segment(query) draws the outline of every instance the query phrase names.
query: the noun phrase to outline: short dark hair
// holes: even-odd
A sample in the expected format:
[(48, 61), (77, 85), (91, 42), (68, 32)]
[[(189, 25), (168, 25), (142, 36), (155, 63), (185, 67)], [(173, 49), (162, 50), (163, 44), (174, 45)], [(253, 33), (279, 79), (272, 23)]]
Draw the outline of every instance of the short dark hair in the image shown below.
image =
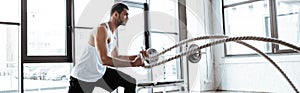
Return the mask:
[(111, 17), (112, 15), (116, 10), (119, 14), (123, 11), (124, 7), (125, 9), (129, 10), (128, 6), (122, 3), (117, 3), (113, 5), (111, 9)]

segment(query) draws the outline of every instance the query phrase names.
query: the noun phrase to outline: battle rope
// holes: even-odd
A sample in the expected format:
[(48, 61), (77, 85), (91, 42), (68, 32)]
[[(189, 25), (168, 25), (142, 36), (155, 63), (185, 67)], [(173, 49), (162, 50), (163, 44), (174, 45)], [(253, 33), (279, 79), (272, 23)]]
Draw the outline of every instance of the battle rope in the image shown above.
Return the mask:
[(155, 55), (151, 55), (150, 54), (149, 59), (158, 57), (167, 52), (168, 51), (169, 51), (184, 44), (194, 41), (196, 41), (206, 39), (216, 39), (221, 38), (225, 38), (228, 36), (220, 35), (214, 35), (212, 36), (203, 36), (194, 38), (188, 39), (182, 41), (177, 44), (175, 44), (175, 45), (168, 48), (164, 50), (159, 53), (158, 53)]
[(240, 41), (235, 41), (235, 42), (243, 45), (246, 46), (251, 49), (255, 51), (259, 54), (265, 58), (279, 71), (284, 77), (292, 87), (296, 93), (300, 93), (299, 92), (295, 86), (285, 73), (283, 71), (273, 60), (264, 53), (258, 49), (251, 45), (247, 43)]
[(289, 83), (297, 93), (299, 93), (295, 86), (292, 83), (285, 73), (277, 66), (275, 62), (270, 59), (270, 58), (260, 51), (254, 47), (249, 46), (249, 44), (241, 42), (240, 40), (254, 40), (259, 41), (270, 42), (280, 44), (291, 48), (299, 52), (300, 52), (300, 48), (296, 46), (286, 42), (279, 40), (271, 38), (260, 37), (254, 36), (249, 36), (235, 37), (224, 38), (226, 37), (227, 36), (202, 36), (204, 37), (199, 37), (186, 40), (179, 43), (169, 48), (164, 51), (152, 56), (149, 56), (149, 59), (157, 57), (174, 48), (184, 44), (190, 42), (203, 39), (216, 38), (223, 38), (225, 39), (223, 39), (211, 42), (198, 47), (199, 48), (192, 49), (188, 51), (183, 52), (168, 59), (164, 60), (161, 61), (153, 64), (150, 64), (146, 66), (143, 67), (148, 68), (152, 68), (152, 67), (160, 65), (170, 61), (178, 58), (182, 56), (189, 55), (201, 50), (201, 49), (212, 46), (217, 44), (229, 42), (234, 41), (238, 43), (242, 44), (252, 49), (257, 52), (268, 60), (270, 61), (270, 63), (274, 65), (287, 80)]

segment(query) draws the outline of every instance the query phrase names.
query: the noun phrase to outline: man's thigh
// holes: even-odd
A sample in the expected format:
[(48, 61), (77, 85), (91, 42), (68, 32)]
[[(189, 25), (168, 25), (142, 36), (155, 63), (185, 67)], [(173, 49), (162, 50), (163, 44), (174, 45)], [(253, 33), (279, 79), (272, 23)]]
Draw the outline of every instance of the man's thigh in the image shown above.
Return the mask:
[(112, 91), (116, 89), (117, 87), (127, 85), (129, 83), (133, 83), (133, 84), (137, 83), (135, 81), (135, 79), (128, 75), (122, 72), (115, 69), (107, 68), (107, 69), (104, 76), (99, 80), (97, 81), (97, 85), (95, 85), (103, 88), (104, 88), (104, 89)]

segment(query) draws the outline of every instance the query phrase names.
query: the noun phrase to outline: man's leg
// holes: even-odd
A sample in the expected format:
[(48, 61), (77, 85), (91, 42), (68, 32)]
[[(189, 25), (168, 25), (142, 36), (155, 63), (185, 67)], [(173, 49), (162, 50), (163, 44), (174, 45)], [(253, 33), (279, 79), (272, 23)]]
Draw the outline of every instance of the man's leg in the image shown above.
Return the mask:
[(84, 93), (82, 90), (78, 81), (76, 78), (70, 77), (70, 82), (69, 80), (70, 85), (69, 88), (68, 93)]
[(95, 82), (87, 82), (81, 81), (73, 77), (70, 77), (70, 84), (69, 88), (68, 93), (92, 93), (93, 90), (95, 86)]
[[(105, 89), (105, 86), (102, 85), (108, 85), (110, 88), (110, 92), (114, 90), (118, 87), (121, 86), (125, 88), (125, 89), (124, 93), (137, 93), (135, 92), (136, 88), (136, 80), (132, 77), (122, 72), (115, 69), (107, 68), (105, 73), (103, 77), (99, 81), (99, 83), (97, 83), (97, 86), (99, 86)], [(102, 82), (103, 79), (106, 84), (103, 84), (103, 80)]]
[(116, 70), (119, 76), (121, 83), (120, 81), (120, 86), (124, 87), (125, 88), (124, 93), (136, 93), (136, 79), (130, 76), (129, 75), (117, 70)]

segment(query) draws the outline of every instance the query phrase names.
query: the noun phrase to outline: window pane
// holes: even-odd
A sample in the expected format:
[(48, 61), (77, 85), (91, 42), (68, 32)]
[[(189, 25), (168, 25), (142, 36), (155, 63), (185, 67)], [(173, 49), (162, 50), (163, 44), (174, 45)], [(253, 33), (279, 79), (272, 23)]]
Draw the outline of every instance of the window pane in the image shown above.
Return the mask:
[[(300, 44), (300, 40), (299, 21), (300, 21), (299, 16), (300, 18), (299, 11), (299, 6), (294, 2), (277, 2), (277, 15), (278, 35), (278, 39), (286, 41), (293, 44), (298, 45)], [(279, 50), (287, 49), (291, 49), (290, 48), (283, 46), (280, 45), (279, 48)]]
[[(160, 65), (156, 67), (152, 68), (152, 73), (153, 81), (162, 81), (171, 80), (175, 80), (179, 79), (178, 76), (179, 73), (180, 75), (180, 72), (178, 72), (178, 66), (177, 66), (179, 59), (175, 59), (177, 60), (173, 60), (165, 64)], [(158, 52), (170, 47), (176, 44), (176, 39), (177, 35), (168, 35), (164, 34), (152, 33), (151, 36), (151, 40), (153, 41), (157, 41), (154, 43), (152, 43), (152, 48), (156, 49)], [(160, 57), (159, 61), (168, 59), (169, 58), (174, 57), (174, 55), (179, 54), (176, 52), (180, 50), (172, 49), (171, 51), (167, 52), (163, 55)], [(164, 88), (155, 88), (154, 91), (161, 91), (165, 89), (171, 89), (175, 87), (166, 87)]]
[(27, 5), (28, 8), (27, 13), (27, 19), (28, 23), (27, 28), (27, 41), (28, 39), (27, 46), (28, 49), (27, 54), (29, 56), (66, 56), (66, 7), (65, 0), (28, 0)]
[[(156, 49), (158, 52), (168, 48), (176, 44), (176, 39), (177, 35), (171, 35), (155, 33), (152, 33), (151, 36), (151, 40), (153, 41), (157, 41), (154, 43), (152, 43), (152, 48)], [(172, 60), (172, 61), (167, 63), (163, 65), (163, 69), (165, 73), (157, 72), (154, 70), (153, 74), (154, 73), (160, 73), (165, 75), (162, 77), (153, 77), (161, 80), (173, 80), (178, 79), (177, 76), (176, 60)], [(162, 56), (160, 60), (168, 59), (168, 58), (172, 57), (177, 54), (176, 49), (172, 49), (171, 51), (167, 52)], [(161, 68), (156, 68), (159, 69)]]
[[(179, 27), (178, 29), (179, 24), (178, 13), (178, 0), (150, 0), (150, 6), (149, 4), (150, 10), (150, 25), (151, 31), (166, 32), (179, 33)], [(172, 61), (162, 65), (152, 68), (152, 72), (153, 80), (156, 81), (173, 80), (180, 79), (179, 77), (181, 72), (179, 67), (180, 63), (180, 59), (175, 59), (177, 60), (172, 60)], [(178, 42), (178, 35), (171, 34), (151, 33), (151, 41), (152, 48), (156, 49), (158, 52), (170, 47)], [(176, 54), (178, 54), (179, 50), (173, 49), (173, 50), (166, 53), (162, 56), (161, 55), (160, 60), (168, 59)], [(160, 92), (166, 90), (166, 91), (174, 89), (176, 89), (179, 87), (162, 87), (160, 88), (155, 88), (154, 87), (153, 92)]]
[(0, 22), (19, 22), (20, 18), (19, 13), (20, 5), (20, 1), (22, 0), (0, 0)]
[(11, 92), (18, 93), (18, 84), (19, 84), (18, 80), (19, 80), (18, 76), (19, 70), (18, 72), (19, 54), (19, 32), (19, 28), (18, 26), (6, 25), (1, 25), (0, 23), (0, 43), (1, 41), (0, 48), (0, 83), (1, 81), (0, 88), (0, 93), (4, 93)]
[(72, 64), (68, 63), (60, 63), (56, 64), (50, 63), (42, 63), (38, 64), (24, 64), (24, 87), (25, 93), (66, 93), (68, 89), (69, 84), (68, 80), (70, 75), (71, 67), (72, 69)]
[[(263, 1), (259, 1), (253, 3), (245, 4), (234, 7), (225, 8), (224, 14), (225, 18), (225, 34), (229, 36), (256, 36), (269, 37), (268, 27), (267, 27), (269, 23), (269, 20), (267, 20), (269, 15), (269, 9), (267, 3)], [(255, 53), (255, 51), (241, 45), (234, 43), (227, 43), (226, 46), (227, 50), (227, 54), (244, 54)], [(252, 45), (253, 45), (264, 52), (269, 52), (270, 50), (270, 45), (267, 43), (260, 42), (254, 41), (248, 41), (246, 42)]]
[(179, 32), (178, 27), (178, 15), (177, 4), (178, 4), (177, 0), (151, 0), (150, 3), (149, 8), (150, 6), (150, 25), (151, 25), (150, 27), (152, 31), (169, 32), (173, 32), (177, 33)]

